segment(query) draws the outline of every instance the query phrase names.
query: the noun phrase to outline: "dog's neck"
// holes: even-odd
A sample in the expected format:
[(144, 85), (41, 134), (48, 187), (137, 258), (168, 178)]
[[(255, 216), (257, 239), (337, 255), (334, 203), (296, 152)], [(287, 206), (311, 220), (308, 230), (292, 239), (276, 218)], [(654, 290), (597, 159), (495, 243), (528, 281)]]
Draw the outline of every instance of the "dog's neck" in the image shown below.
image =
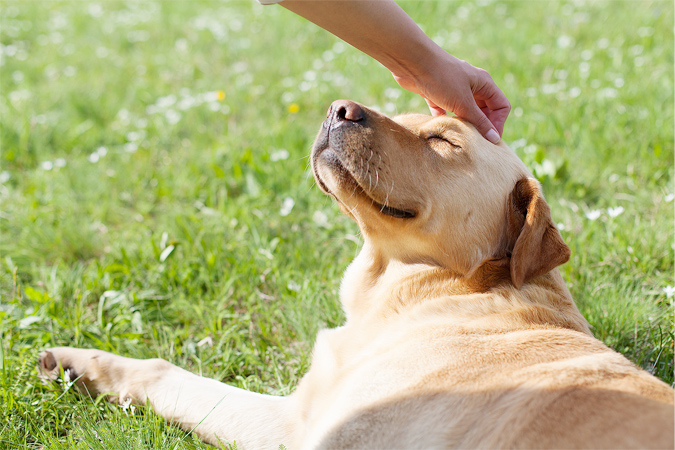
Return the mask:
[(463, 323), (485, 322), (485, 316), (509, 316), (507, 328), (534, 325), (559, 326), (591, 334), (585, 320), (578, 310), (557, 269), (533, 281), (518, 291), (509, 280), (508, 261), (498, 260), (486, 262), (467, 276), (432, 264), (411, 264), (387, 258), (366, 241), (360, 253), (345, 272), (340, 292), (341, 299), (347, 318), (347, 324), (382, 323), (400, 317), (401, 313), (413, 310), (432, 310), (439, 308), (440, 313)]

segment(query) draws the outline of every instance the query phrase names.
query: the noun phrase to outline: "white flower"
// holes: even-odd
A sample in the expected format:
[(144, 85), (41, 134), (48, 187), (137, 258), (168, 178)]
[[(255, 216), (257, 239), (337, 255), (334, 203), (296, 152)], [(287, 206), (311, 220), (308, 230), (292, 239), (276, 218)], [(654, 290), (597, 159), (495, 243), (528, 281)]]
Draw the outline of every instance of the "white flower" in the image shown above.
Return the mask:
[(166, 111), (165, 116), (168, 122), (173, 125), (179, 122), (181, 118), (181, 114), (173, 109), (170, 109)]
[(335, 43), (332, 48), (332, 51), (339, 54), (343, 53), (347, 47), (342, 41), (339, 41)]
[(541, 164), (535, 164), (535, 170), (539, 176), (546, 175), (550, 177), (554, 176), (556, 171), (555, 164), (551, 161), (547, 159), (544, 159)]
[(664, 198), (665, 202), (669, 203), (673, 201), (675, 198), (675, 194), (671, 193), (672, 194), (667, 194)]
[(389, 99), (394, 100), (398, 99), (401, 95), (401, 91), (400, 89), (392, 88), (386, 88), (384, 92), (384, 96)]
[(665, 287), (664, 287), (662, 291), (666, 294), (667, 298), (670, 298), (674, 296), (675, 294), (675, 287), (669, 285)]
[(132, 416), (135, 412), (135, 407), (132, 403), (132, 399), (131, 398), (127, 398), (119, 405), (125, 413), (130, 409)]
[(317, 79), (317, 75), (315, 71), (311, 70), (310, 71), (306, 71), (303, 75), (304, 80), (309, 81), (314, 81)]
[(516, 150), (522, 147), (523, 147), (527, 144), (527, 140), (524, 138), (520, 138), (510, 143), (510, 148), (515, 151)]
[(562, 48), (566, 48), (570, 46), (574, 43), (574, 39), (570, 36), (562, 35), (557, 39), (557, 43), (558, 47)]
[(313, 220), (315, 224), (319, 226), (324, 228), (329, 226), (329, 223), (327, 215), (324, 212), (316, 210), (313, 215)]
[(71, 373), (70, 369), (65, 369), (63, 375), (63, 379), (59, 379), (59, 381), (61, 381), (63, 385), (64, 391), (66, 391), (71, 388), (75, 381), (76, 380), (71, 380)]
[(288, 159), (289, 155), (289, 152), (285, 149), (279, 149), (270, 155), (270, 160), (274, 162), (275, 162)]
[(104, 12), (102, 6), (99, 4), (95, 3), (88, 5), (88, 12), (92, 17), (97, 18), (102, 16)]
[(608, 47), (610, 43), (608, 39), (606, 38), (602, 38), (598, 40), (596, 45), (597, 45), (598, 48), (604, 49)]
[(178, 102), (178, 103), (177, 107), (181, 110), (185, 110), (193, 107), (198, 104), (198, 102), (194, 97), (188, 96), (183, 98)]
[(596, 209), (598, 210), (593, 210), (589, 211), (585, 214), (586, 218), (592, 221), (594, 221), (598, 219), (601, 215), (602, 210)]
[(217, 102), (219, 99), (219, 95), (217, 91), (210, 91), (202, 94), (202, 100), (205, 102)]
[(143, 139), (146, 135), (147, 134), (145, 130), (141, 130), (137, 131), (133, 131), (126, 134), (128, 135), (126, 136), (127, 140), (133, 142), (138, 141)]
[(88, 157), (88, 160), (92, 163), (96, 163), (99, 161), (100, 157), (100, 156), (98, 153), (94, 152), (95, 153), (91, 153)]
[(132, 142), (129, 142), (125, 144), (124, 147), (125, 152), (129, 153), (133, 153), (137, 151), (138, 150), (138, 146), (136, 143)]
[(53, 166), (53, 163), (50, 161), (45, 161), (41, 163), (41, 167), (43, 170), (48, 171), (52, 170)]
[(559, 92), (565, 87), (565, 83), (563, 82), (559, 82), (557, 83), (549, 84), (545, 84), (541, 86), (541, 89), (542, 93), (547, 94), (551, 94)]
[(534, 44), (531, 48), (531, 53), (535, 55), (539, 55), (544, 53), (546, 49), (544, 45), (540, 44)]
[(280, 213), (281, 216), (288, 216), (291, 212), (295, 204), (294, 200), (290, 197), (286, 197), (283, 201)]
[(611, 207), (607, 209), (607, 213), (611, 218), (615, 218), (616, 217), (624, 212), (624, 208), (621, 206), (617, 206), (619, 207), (611, 208)]
[(636, 56), (641, 55), (643, 50), (644, 50), (644, 47), (640, 45), (634, 45), (628, 49), (628, 53), (629, 53), (634, 56)]
[(335, 54), (332, 51), (328, 50), (326, 51), (324, 51), (322, 55), (322, 59), (327, 62), (328, 62), (334, 59), (335, 58)]
[(162, 97), (158, 98), (155, 104), (158, 108), (163, 109), (165, 109), (175, 104), (177, 100), (176, 96), (172, 94), (169, 95), (164, 97)]
[(8, 181), (11, 177), (9, 172), (7, 171), (4, 171), (0, 172), (0, 184), (3, 184)]
[(107, 58), (109, 54), (109, 50), (106, 48), (101, 46), (97, 48), (95, 52), (96, 56), (102, 59), (103, 59)]

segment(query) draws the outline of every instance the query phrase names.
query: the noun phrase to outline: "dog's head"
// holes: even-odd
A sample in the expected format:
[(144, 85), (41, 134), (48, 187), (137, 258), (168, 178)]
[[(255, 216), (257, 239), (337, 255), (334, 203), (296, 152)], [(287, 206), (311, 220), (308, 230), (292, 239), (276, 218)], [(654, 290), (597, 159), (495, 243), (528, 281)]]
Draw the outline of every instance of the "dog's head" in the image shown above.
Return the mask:
[(569, 250), (551, 220), (549, 207), (544, 200), (539, 185), (516, 155), (505, 144), (495, 145), (484, 139), (470, 124), (452, 117), (432, 117), (418, 114), (398, 116), (392, 119), (351, 101), (340, 100), (332, 104), (313, 147), (311, 159), (314, 176), (321, 189), (336, 199), (342, 210), (357, 222), (366, 240), (386, 258), (405, 262), (437, 265), (467, 277), (478, 272), (492, 273), (497, 280), (502, 272), (517, 287), (567, 261)]

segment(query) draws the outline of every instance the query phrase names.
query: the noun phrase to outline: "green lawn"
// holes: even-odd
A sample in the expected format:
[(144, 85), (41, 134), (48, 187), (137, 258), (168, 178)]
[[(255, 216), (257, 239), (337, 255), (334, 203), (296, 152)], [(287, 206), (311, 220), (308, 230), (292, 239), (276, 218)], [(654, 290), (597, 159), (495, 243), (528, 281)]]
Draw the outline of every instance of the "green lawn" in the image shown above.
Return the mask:
[[(278, 6), (263, 7), (252, 1), (79, 2), (11, 1), (0, 1), (0, 374), (0, 448), (200, 448), (207, 447), (142, 408), (132, 412), (102, 401), (94, 403), (67, 389), (40, 384), (35, 367), (38, 351), (52, 345), (95, 347), (134, 357), (162, 357), (186, 369), (258, 392), (288, 394), (305, 371), (317, 329), (339, 325), (343, 319), (336, 294), (342, 272), (361, 246), (356, 226), (313, 186), (306, 156), (330, 101), (347, 97), (386, 112), (427, 111), (421, 98), (399, 89), (387, 71), (366, 56)], [(555, 219), (572, 251), (572, 260), (561, 268), (570, 289), (597, 337), (667, 382), (673, 384), (673, 284), (673, 3), (669, 1), (484, 1), (400, 3), (432, 38), (453, 54), (489, 71), (514, 105), (503, 136), (541, 180)]]

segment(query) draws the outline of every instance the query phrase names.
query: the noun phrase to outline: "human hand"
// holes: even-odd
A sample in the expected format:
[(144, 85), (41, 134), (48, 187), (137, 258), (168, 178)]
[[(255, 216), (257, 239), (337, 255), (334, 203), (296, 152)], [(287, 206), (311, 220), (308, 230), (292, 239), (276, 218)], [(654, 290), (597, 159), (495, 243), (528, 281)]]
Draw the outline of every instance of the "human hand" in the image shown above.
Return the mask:
[(445, 115), (447, 111), (454, 113), (459, 117), (472, 123), (484, 137), (494, 143), (498, 142), (503, 132), (504, 125), (511, 108), (509, 101), (492, 79), (488, 72), (459, 59), (440, 49), (432, 64), (421, 73), (417, 75), (404, 75), (400, 76), (392, 72), (395, 79), (400, 86), (423, 97), (427, 103), (433, 116)]
[(500, 139), (506, 119), (510, 111), (510, 103), (486, 71), (475, 67), (449, 54), (431, 40), (394, 1), (358, 1), (354, 2), (334, 1), (305, 1), (283, 0), (282, 6), (302, 16), (334, 34), (377, 60), (391, 71), (400, 86), (425, 97), (433, 116), (444, 115), (447, 110), (472, 123), (485, 138), (496, 143)]

